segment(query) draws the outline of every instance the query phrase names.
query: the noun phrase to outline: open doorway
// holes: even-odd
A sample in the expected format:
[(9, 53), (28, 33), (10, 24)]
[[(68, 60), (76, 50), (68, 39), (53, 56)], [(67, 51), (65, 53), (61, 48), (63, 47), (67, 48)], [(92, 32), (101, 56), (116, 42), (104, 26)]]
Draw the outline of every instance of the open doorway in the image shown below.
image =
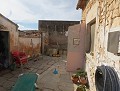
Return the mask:
[(9, 48), (10, 50), (9, 46), (10, 48), (9, 36), (9, 32), (7, 31), (0, 31), (0, 70), (5, 69), (3, 68), (8, 68), (9, 64)]

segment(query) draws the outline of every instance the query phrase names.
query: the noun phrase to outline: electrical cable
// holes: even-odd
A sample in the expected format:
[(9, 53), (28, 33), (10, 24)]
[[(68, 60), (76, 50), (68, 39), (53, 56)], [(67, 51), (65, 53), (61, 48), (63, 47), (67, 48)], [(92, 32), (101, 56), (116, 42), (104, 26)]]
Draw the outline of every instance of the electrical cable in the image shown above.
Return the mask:
[(95, 77), (96, 90), (99, 91), (120, 91), (120, 80), (118, 76), (116, 71), (114, 70), (115, 69), (109, 66), (107, 66), (101, 65), (103, 66), (98, 66), (96, 70)]

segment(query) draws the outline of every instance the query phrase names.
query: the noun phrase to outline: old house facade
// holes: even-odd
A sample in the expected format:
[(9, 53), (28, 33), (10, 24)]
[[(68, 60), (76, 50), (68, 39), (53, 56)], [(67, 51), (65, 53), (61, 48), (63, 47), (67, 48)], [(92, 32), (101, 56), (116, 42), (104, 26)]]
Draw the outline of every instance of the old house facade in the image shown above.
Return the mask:
[(1, 25), (0, 31), (5, 31), (9, 33), (9, 39), (10, 47), (10, 51), (14, 50), (14, 49), (18, 48), (18, 32), (19, 34), (18, 29), (18, 25), (13, 22), (1, 14), (0, 15), (0, 27)]
[(0, 71), (3, 67), (7, 68), (11, 63), (10, 56), (10, 52), (14, 50), (17, 50), (18, 48), (18, 25), (13, 22), (1, 14), (0, 15)]
[(19, 31), (19, 50), (26, 52), (26, 54), (31, 56), (36, 55), (40, 53), (41, 53), (41, 35), (39, 31), (37, 30), (21, 30), (23, 31)]
[(47, 53), (48, 55), (50, 51), (52, 54), (52, 50), (51, 52), (52, 48), (54, 50), (59, 49), (59, 54), (66, 54), (67, 48), (67, 36), (65, 36), (66, 31), (68, 31), (68, 27), (75, 24), (79, 24), (79, 21), (67, 21), (53, 20), (55, 21), (51, 20), (39, 20), (39, 24), (38, 28), (39, 26), (39, 31), (42, 32), (42, 53)]
[[(88, 74), (88, 78), (90, 86), (90, 91), (96, 91), (95, 82), (95, 72), (97, 68), (97, 66), (106, 65), (114, 68), (120, 78), (120, 0), (79, 0), (77, 5), (77, 9), (81, 8), (82, 10), (82, 21), (84, 21), (86, 25), (87, 39), (86, 37), (87, 42), (86, 46), (87, 50), (86, 57), (86, 69)], [(88, 42), (89, 40), (89, 44)]]

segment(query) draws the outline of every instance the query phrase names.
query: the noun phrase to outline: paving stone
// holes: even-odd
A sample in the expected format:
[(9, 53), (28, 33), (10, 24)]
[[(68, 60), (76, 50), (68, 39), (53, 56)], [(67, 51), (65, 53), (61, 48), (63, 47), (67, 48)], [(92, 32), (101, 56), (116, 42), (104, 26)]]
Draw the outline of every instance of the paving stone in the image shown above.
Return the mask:
[(44, 75), (42, 79), (41, 78), (41, 82), (46, 83), (51, 82), (52, 83), (59, 82), (60, 81), (58, 73), (57, 75), (52, 74), (54, 75), (47, 74), (49, 75)]
[(46, 65), (47, 64), (41, 64), (43, 65), (39, 66), (39, 69), (43, 69)]
[(50, 67), (53, 65), (48, 64), (45, 66)]
[(70, 87), (63, 85), (65, 86), (59, 86), (60, 91), (74, 91), (74, 86), (70, 86), (72, 87), (68, 86)]
[(30, 66), (28, 69), (28, 67), (24, 67), (26, 68), (23, 68), (23, 73), (30, 72), (31, 70)]
[(38, 69), (33, 69), (32, 72), (37, 72)]
[(43, 70), (37, 70), (38, 75), (39, 74), (41, 74), (45, 71)]
[(21, 73), (17, 74), (16, 75), (15, 73), (14, 78), (18, 78), (20, 74), (23, 74)]
[(70, 75), (62, 74), (60, 76), (60, 82), (65, 82), (72, 83)]
[(11, 74), (16, 75), (16, 74), (20, 74), (20, 71), (19, 70), (15, 70), (11, 72)]
[(35, 64), (32, 66), (31, 67), (36, 69), (37, 68), (38, 68)]
[(13, 77), (7, 80), (10, 81), (17, 82), (15, 81), (19, 78)]
[(74, 91), (74, 85), (71, 81), (71, 83), (63, 82), (59, 82), (59, 86), (58, 86), (61, 90), (62, 91)]
[[(5, 81), (6, 83), (7, 79), (8, 78), (0, 77), (0, 78), (0, 86), (2, 86)], [(0, 89), (0, 91), (1, 91), (1, 90)]]
[(48, 66), (45, 66), (43, 69), (45, 72), (48, 68)]
[(52, 61), (47, 63), (48, 65), (52, 65), (56, 62)]
[(2, 87), (0, 87), (0, 91), (6, 91), (6, 89)]
[[(43, 88), (47, 88), (54, 91), (54, 90), (58, 88), (58, 84), (59, 83), (55, 82), (51, 84), (51, 82), (47, 82), (46, 84), (45, 82), (45, 87)], [(44, 91), (44, 90), (43, 89), (43, 91)]]
[(41, 69), (41, 70), (45, 67), (43, 66), (39, 66), (38, 70), (39, 69)]
[(40, 66), (38, 63), (37, 65), (35, 64), (34, 68), (39, 68)]
[(58, 69), (60, 74), (64, 74), (68, 75), (69, 73), (64, 70), (59, 68), (60, 69)]
[(3, 87), (7, 89), (11, 89), (11, 87), (16, 83), (11, 81), (7, 81), (2, 84), (4, 84)]
[(36, 89), (36, 91), (43, 91), (43, 89)]
[(54, 89), (44, 88), (43, 91), (54, 91)]
[(10, 78), (14, 76), (15, 75), (13, 75), (10, 73), (3, 75), (3, 77), (8, 78)]
[(37, 82), (38, 89), (43, 89), (45, 87), (44, 84), (45, 83), (41, 83), (39, 82), (41, 81)]
[(27, 71), (30, 72), (35, 68), (29, 67)]
[(0, 76), (2, 76), (3, 75), (11, 72), (11, 71), (7, 69), (5, 70), (0, 71)]

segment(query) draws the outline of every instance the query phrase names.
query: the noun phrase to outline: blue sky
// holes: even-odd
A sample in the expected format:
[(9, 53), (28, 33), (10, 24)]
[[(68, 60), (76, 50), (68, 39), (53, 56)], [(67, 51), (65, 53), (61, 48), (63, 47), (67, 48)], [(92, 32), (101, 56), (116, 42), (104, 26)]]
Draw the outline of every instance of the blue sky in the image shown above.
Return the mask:
[(78, 1), (79, 0), (0, 0), (0, 13), (4, 15), (6, 17), (13, 21), (19, 25), (19, 29), (23, 30), (30, 29), (38, 29), (38, 20), (65, 20), (80, 21), (81, 19), (81, 10), (76, 10), (76, 5)]

